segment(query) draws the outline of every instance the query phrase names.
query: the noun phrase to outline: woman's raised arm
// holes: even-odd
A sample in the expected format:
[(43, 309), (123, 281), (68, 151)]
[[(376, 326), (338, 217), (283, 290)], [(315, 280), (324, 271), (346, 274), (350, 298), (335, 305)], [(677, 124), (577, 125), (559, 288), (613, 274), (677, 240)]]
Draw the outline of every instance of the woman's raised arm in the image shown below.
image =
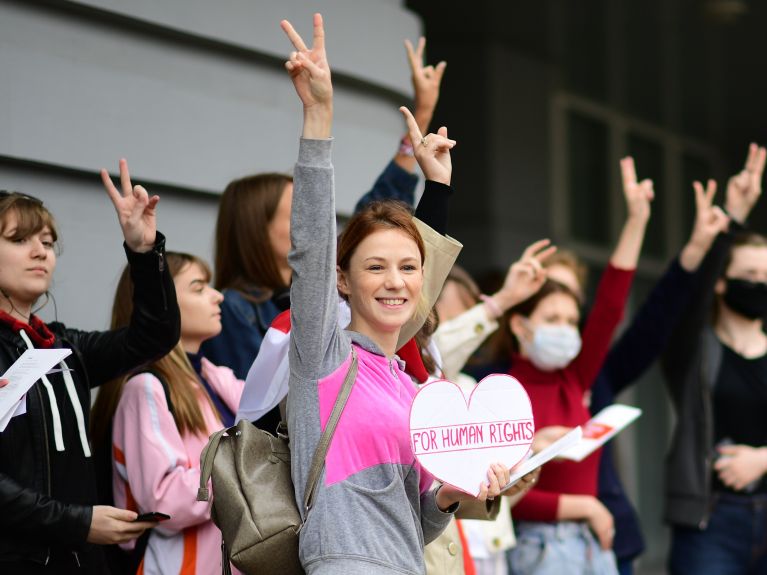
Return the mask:
[[(337, 331), (338, 298), (336, 284), (336, 236), (333, 167), (331, 161), (331, 135), (333, 111), (331, 75), (324, 48), (324, 33), (322, 16), (314, 14), (313, 44), (310, 50), (290, 23), (282, 20), (281, 25), (295, 48), (285, 65), (303, 106), (303, 132), (294, 173), (294, 189), (292, 201), (290, 234), (292, 245), (288, 260), (293, 272), (291, 288), (291, 336), (290, 359), (291, 372), (307, 380), (315, 380), (325, 375), (326, 363), (332, 342), (339, 343), (339, 338), (332, 337)], [(344, 354), (330, 353), (334, 356)]]

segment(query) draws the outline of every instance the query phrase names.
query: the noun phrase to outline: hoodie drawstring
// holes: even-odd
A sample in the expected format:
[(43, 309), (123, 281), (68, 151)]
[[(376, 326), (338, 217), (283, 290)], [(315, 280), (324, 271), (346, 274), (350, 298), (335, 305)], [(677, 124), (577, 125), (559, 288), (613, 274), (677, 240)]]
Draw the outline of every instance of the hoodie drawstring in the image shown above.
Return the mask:
[[(85, 428), (85, 420), (83, 411), (70, 370), (63, 359), (59, 364), (61, 368), (66, 390), (73, 408), (77, 422), (78, 430), (84, 454), (86, 458), (91, 457), (91, 452)], [(42, 374), (41, 379), (48, 394), (53, 422), (55, 446), (57, 451), (65, 451), (60, 414), (52, 385), (45, 374)], [(28, 349), (35, 349), (28, 335), (22, 328), (19, 332)]]

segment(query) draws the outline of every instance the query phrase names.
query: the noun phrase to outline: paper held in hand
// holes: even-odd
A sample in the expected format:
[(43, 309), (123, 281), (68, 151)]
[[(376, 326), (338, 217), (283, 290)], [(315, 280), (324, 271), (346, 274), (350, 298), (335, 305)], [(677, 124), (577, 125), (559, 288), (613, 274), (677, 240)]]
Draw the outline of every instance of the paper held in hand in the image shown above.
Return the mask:
[(642, 412), (640, 408), (619, 404), (614, 404), (603, 409), (583, 426), (583, 438), (580, 443), (563, 454), (563, 458), (580, 462), (638, 418)]
[(25, 406), (24, 402), (26, 393), (34, 384), (38, 380), (52, 368), (72, 353), (70, 349), (29, 349), (22, 354), (0, 378), (10, 381), (5, 387), (0, 388), (0, 432), (4, 430), (14, 415), (24, 413)]
[(577, 447), (582, 438), (582, 429), (580, 426), (573, 429), (541, 451), (526, 460), (520, 464), (514, 469), (509, 482), (501, 491), (505, 491), (515, 485), (521, 478), (537, 469), (552, 459), (562, 455), (562, 453)]

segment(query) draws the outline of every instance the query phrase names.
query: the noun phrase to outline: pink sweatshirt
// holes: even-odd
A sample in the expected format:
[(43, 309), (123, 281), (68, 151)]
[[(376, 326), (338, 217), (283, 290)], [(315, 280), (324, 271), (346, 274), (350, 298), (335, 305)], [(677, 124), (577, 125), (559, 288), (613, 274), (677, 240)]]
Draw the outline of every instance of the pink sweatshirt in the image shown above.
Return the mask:
[[(204, 434), (180, 434), (168, 406), (162, 385), (156, 377), (147, 372), (131, 377), (125, 384), (116, 412), (113, 425), (113, 487), (115, 506), (140, 513), (158, 511), (170, 515), (171, 519), (159, 524), (151, 533), (139, 574), (217, 575), (221, 573), (221, 534), (210, 518), (210, 502), (196, 502), (200, 476), (200, 455), (210, 435), (223, 426), (207, 401), (200, 402), (207, 430)], [(236, 378), (230, 369), (216, 366), (202, 358), (202, 373), (209, 384), (232, 411), (237, 410), (244, 383)], [(132, 541), (126, 548), (134, 547)]]

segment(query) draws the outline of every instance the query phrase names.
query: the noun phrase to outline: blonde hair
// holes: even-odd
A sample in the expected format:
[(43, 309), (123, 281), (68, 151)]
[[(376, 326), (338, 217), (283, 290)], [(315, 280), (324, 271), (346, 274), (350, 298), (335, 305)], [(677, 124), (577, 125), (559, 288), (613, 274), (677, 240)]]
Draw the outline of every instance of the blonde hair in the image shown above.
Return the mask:
[(571, 269), (578, 282), (581, 294), (585, 294), (588, 280), (588, 268), (573, 251), (565, 249), (559, 249), (544, 261), (543, 266), (547, 268), (558, 265)]

